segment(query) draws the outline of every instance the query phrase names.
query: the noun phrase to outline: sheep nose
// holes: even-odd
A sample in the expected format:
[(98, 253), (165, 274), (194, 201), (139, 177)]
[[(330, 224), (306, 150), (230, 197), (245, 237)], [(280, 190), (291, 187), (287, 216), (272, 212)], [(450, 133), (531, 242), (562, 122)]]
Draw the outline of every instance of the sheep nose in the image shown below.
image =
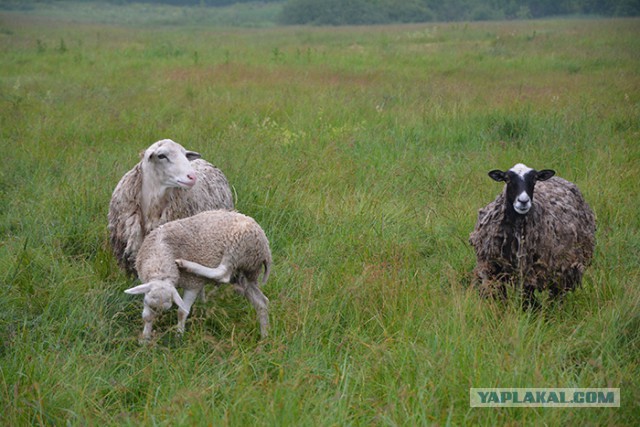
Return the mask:
[(187, 173), (187, 178), (194, 183), (195, 183), (195, 182), (197, 178), (195, 173), (189, 173), (188, 175)]
[(529, 202), (530, 199), (528, 195), (524, 194), (523, 194), (518, 197), (518, 202), (523, 203), (523, 204)]

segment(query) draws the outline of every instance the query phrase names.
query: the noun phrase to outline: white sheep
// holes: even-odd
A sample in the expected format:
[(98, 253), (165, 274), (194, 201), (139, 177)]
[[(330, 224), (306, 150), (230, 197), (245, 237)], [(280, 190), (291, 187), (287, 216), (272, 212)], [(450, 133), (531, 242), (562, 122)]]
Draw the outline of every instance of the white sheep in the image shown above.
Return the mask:
[(522, 164), (517, 164), (508, 171), (493, 170), (488, 173), (493, 180), (506, 183), (504, 189), (493, 202), (479, 210), (477, 222), (469, 240), (476, 252), (477, 264), (474, 270), (474, 284), (485, 294), (506, 295), (506, 285), (516, 286), (523, 292), (525, 305), (535, 303), (534, 291), (548, 291), (553, 298), (579, 286), (584, 272), (591, 262), (594, 253), (596, 224), (594, 214), (575, 184), (554, 176), (555, 171), (549, 169), (537, 171)]
[[(144, 294), (144, 307), (142, 315), (144, 321), (143, 340), (151, 338), (153, 321), (158, 313), (171, 307), (174, 301), (178, 307), (178, 331), (183, 333), (186, 319), (195, 300), (209, 279), (218, 284), (232, 283), (235, 290), (246, 297), (252, 304), (257, 312), (262, 338), (268, 335), (268, 300), (258, 286), (265, 284), (268, 278), (272, 261), (268, 240), (262, 228), (251, 218), (235, 211), (215, 210), (201, 213), (187, 218), (166, 223), (153, 231), (146, 237), (138, 253), (136, 268), (143, 284), (126, 290), (127, 294)], [(176, 287), (185, 289), (181, 298)], [(258, 278), (264, 269), (261, 284)]]
[(140, 162), (124, 175), (115, 188), (110, 203), (108, 217), (111, 247), (120, 267), (128, 273), (135, 275), (135, 262), (138, 250), (147, 234), (160, 225), (170, 221), (191, 216), (199, 212), (216, 209), (234, 209), (232, 193), (227, 179), (219, 169), (202, 159), (199, 153), (187, 150), (179, 144), (169, 139), (164, 139), (153, 144), (142, 153)]

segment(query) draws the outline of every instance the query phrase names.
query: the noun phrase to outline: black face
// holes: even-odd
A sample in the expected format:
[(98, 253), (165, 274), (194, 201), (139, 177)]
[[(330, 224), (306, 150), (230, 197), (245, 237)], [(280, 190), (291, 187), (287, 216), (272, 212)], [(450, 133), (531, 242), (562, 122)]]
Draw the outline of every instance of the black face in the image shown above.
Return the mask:
[(539, 171), (529, 168), (522, 164), (518, 164), (506, 172), (495, 170), (489, 172), (489, 176), (496, 181), (505, 182), (507, 186), (506, 191), (507, 205), (512, 207), (514, 212), (520, 215), (526, 215), (532, 207), (533, 195), (536, 181), (544, 181), (552, 177), (556, 172), (552, 170), (545, 170)]

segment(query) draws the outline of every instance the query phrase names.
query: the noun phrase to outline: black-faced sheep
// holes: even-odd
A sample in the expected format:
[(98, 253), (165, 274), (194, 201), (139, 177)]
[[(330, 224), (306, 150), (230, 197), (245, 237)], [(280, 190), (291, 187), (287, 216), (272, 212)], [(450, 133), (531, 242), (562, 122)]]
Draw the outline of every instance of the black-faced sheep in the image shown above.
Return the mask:
[(522, 164), (518, 164), (507, 171), (493, 170), (488, 173), (493, 180), (506, 183), (504, 190), (495, 200), (479, 210), (477, 222), (469, 240), (475, 250), (477, 262), (474, 272), (474, 285), (479, 287), (483, 294), (505, 296), (507, 284), (522, 289), (525, 305), (535, 302), (534, 291), (549, 291), (550, 297), (553, 298), (579, 286), (584, 272), (591, 262), (594, 253), (596, 224), (593, 212), (574, 183), (554, 176), (554, 170), (537, 171)]
[[(268, 240), (263, 230), (252, 218), (233, 211), (217, 210), (204, 212), (187, 218), (166, 223), (153, 231), (146, 237), (138, 253), (136, 267), (142, 284), (124, 291), (130, 294), (144, 294), (143, 318), (145, 323), (142, 336), (145, 341), (151, 337), (153, 322), (158, 313), (171, 308), (174, 301), (178, 307), (178, 332), (184, 332), (186, 319), (196, 298), (201, 292), (206, 282), (212, 280), (217, 284), (232, 283), (235, 290), (251, 302), (257, 312), (262, 338), (268, 335), (268, 298), (260, 291), (260, 285), (267, 282), (272, 261)], [(178, 294), (177, 287), (185, 289), (182, 297)], [(261, 283), (258, 277), (263, 273)]]
[(114, 190), (109, 207), (108, 219), (111, 247), (120, 267), (128, 273), (136, 275), (135, 262), (138, 250), (147, 234), (160, 225), (170, 221), (191, 216), (200, 212), (215, 209), (234, 209), (232, 193), (227, 179), (220, 170), (204, 160), (200, 159), (200, 154), (186, 149), (172, 140), (166, 139), (154, 143), (142, 153), (140, 162), (123, 176)]

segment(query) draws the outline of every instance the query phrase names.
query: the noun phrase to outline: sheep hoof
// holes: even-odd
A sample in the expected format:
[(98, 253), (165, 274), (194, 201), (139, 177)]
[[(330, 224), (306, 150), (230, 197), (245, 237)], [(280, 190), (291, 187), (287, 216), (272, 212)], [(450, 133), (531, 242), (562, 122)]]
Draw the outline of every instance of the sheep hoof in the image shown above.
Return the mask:
[(138, 340), (138, 344), (141, 346), (146, 346), (150, 344), (151, 342), (151, 337), (140, 337)]

